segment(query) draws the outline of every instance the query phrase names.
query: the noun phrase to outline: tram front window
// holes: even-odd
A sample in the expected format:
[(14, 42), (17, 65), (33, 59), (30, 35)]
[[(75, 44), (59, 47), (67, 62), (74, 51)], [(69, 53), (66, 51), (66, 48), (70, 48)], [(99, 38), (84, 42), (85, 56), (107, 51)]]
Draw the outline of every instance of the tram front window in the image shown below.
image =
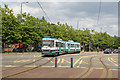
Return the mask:
[(43, 39), (42, 46), (54, 47), (54, 41), (52, 40), (44, 40)]

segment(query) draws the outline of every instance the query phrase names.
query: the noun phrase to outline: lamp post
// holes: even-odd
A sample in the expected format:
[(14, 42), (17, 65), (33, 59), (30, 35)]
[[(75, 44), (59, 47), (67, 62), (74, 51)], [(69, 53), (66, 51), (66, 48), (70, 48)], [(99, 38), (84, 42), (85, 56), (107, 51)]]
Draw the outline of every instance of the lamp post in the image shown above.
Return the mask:
[(22, 4), (27, 3), (29, 2), (21, 2), (21, 13), (20, 11), (21, 16), (20, 21), (22, 24)]
[[(21, 10), (20, 15), (21, 15), (20, 19), (20, 23), (22, 23), (22, 4), (29, 3), (27, 2), (21, 2)], [(20, 48), (20, 40), (19, 42), (19, 50)]]

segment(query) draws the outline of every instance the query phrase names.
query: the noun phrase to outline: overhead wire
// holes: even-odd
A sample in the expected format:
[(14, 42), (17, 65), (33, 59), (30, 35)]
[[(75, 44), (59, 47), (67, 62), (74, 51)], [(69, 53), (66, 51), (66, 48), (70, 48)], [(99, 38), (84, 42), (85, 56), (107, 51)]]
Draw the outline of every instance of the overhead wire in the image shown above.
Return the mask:
[[(99, 26), (100, 17), (101, 11), (101, 0), (100, 1), (99, 8), (97, 21), (97, 26)], [(102, 29), (102, 27), (100, 28)], [(102, 30), (100, 31), (102, 32)]]
[(45, 11), (40, 3), (40, 2), (37, 1), (38, 4), (41, 9), (48, 19), (52, 24), (52, 22), (51, 20)]
[[(99, 8), (97, 21), (97, 25), (99, 28), (99, 25), (101, 13), (102, 1), (100, 0)], [(101, 28), (100, 32), (102, 33), (103, 29), (102, 28), (101, 26), (100, 30)], [(104, 30), (106, 33), (107, 31)]]

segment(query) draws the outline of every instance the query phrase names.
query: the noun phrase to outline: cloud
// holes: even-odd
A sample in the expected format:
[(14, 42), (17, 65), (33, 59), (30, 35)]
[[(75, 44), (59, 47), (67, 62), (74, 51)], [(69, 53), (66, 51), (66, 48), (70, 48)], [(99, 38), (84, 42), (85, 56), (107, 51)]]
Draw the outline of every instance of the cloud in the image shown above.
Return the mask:
[[(52, 2), (40, 2), (44, 10), (52, 21), (53, 23), (57, 23), (59, 21), (64, 24), (64, 23), (68, 23), (68, 24), (73, 26), (76, 30), (77, 26), (77, 22), (79, 21), (79, 29), (85, 28), (94, 29), (99, 32), (100, 32), (102, 26), (103, 32), (106, 31), (112, 35), (116, 35), (118, 34), (117, 25), (118, 21), (117, 16), (118, 18), (117, 13), (118, 7), (117, 3), (113, 2), (112, 3), (108, 2), (104, 3), (103, 1), (102, 3), (101, 12), (100, 16), (99, 25), (97, 25), (98, 12), (99, 8), (99, 3), (95, 2), (63, 2), (56, 1)], [(42, 16), (46, 16), (40, 8), (37, 2), (30, 2), (27, 4), (23, 4), (23, 13), (25, 12), (29, 13), (34, 16), (37, 17), (41, 18)], [(10, 2), (12, 3), (7, 3), (10, 8), (13, 8), (15, 15), (19, 13), (20, 13), (20, 2)], [(48, 20), (47, 17), (46, 19)]]

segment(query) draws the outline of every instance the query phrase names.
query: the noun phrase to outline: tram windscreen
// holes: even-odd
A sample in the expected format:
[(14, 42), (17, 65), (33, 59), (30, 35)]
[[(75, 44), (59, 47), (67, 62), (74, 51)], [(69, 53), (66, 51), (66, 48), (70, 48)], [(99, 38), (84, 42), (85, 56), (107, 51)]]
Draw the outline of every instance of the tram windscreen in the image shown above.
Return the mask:
[(52, 40), (43, 40), (42, 42), (42, 46), (54, 47), (54, 41)]

